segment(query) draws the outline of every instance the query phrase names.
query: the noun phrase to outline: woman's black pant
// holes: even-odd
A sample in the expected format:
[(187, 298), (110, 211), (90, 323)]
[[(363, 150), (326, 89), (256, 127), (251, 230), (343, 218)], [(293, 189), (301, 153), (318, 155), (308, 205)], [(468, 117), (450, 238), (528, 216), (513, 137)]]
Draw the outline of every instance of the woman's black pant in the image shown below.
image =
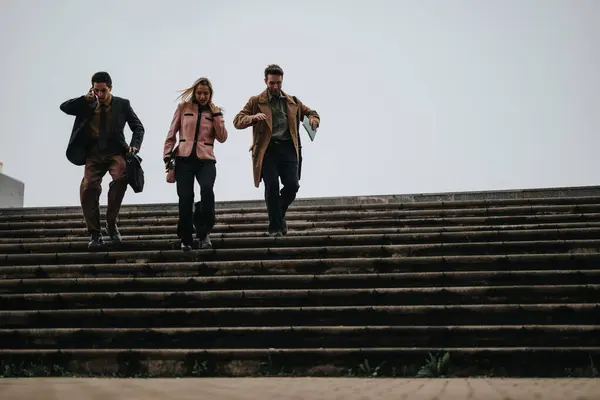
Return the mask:
[[(175, 162), (175, 172), (177, 192), (179, 199), (179, 219), (177, 231), (179, 238), (186, 244), (190, 245), (193, 240), (194, 227), (198, 239), (202, 239), (210, 233), (215, 224), (215, 206), (214, 185), (216, 177), (216, 163), (212, 160), (202, 160), (192, 156), (184, 158), (177, 158)], [(194, 205), (194, 180), (196, 180), (200, 186), (200, 196), (201, 200)]]

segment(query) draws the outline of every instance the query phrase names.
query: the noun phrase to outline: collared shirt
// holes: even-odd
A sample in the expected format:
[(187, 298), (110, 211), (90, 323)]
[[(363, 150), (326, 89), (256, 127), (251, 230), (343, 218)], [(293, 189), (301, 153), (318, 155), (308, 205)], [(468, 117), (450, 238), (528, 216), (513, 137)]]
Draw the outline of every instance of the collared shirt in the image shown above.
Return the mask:
[(269, 103), (272, 113), (272, 140), (279, 141), (286, 140), (290, 140), (291, 138), (289, 127), (287, 111), (287, 99), (283, 92), (276, 96), (273, 95), (267, 90)]
[(103, 102), (98, 101), (94, 110), (90, 123), (90, 129), (92, 138), (98, 138), (100, 134), (100, 119), (101, 105), (103, 104), (106, 108), (106, 121), (110, 121), (110, 116), (112, 101), (112, 95), (109, 94)]
[[(106, 156), (123, 153), (123, 145), (119, 142), (118, 138), (113, 136), (113, 132), (111, 130), (110, 117), (112, 110), (112, 95), (110, 95), (102, 102), (97, 102), (89, 124), (90, 139), (89, 146), (89, 154), (94, 154)], [(104, 106), (106, 115), (105, 124), (106, 122), (106, 129), (105, 136), (101, 137), (100, 124), (102, 106)]]

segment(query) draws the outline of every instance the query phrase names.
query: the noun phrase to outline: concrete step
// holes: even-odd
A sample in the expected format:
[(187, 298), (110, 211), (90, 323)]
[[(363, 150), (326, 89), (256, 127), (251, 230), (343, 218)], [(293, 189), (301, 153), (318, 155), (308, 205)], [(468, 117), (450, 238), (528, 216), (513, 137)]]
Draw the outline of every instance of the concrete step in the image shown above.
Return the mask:
[[(451, 243), (535, 241), (596, 239), (600, 237), (600, 227), (596, 228), (516, 230), (515, 231), (501, 230), (424, 233), (374, 234), (348, 235), (312, 235), (292, 236), (279, 238), (259, 237), (212, 238), (213, 249), (228, 249), (278, 247), (295, 247), (373, 245), (391, 245)], [(28, 254), (54, 252), (88, 252), (87, 242), (80, 241), (70, 242), (56, 242), (48, 239), (45, 243), (10, 244), (0, 244), (0, 254)], [(107, 244), (109, 248), (121, 251), (170, 250), (179, 248), (181, 242), (177, 239), (147, 240), (140, 239), (115, 245)]]
[(160, 277), (142, 278), (136, 277), (82, 278), (4, 279), (0, 280), (0, 294), (36, 293), (45, 294), (68, 292), (75, 293), (102, 292), (121, 292), (202, 291), (229, 290), (286, 289), (369, 288), (396, 288), (416, 287), (431, 288), (452, 286), (456, 287), (477, 285), (490, 287), (499, 286), (512, 286), (523, 284), (539, 286), (548, 285), (600, 285), (600, 268), (592, 270), (543, 270), (521, 271), (475, 271), (459, 272), (455, 271), (410, 273), (360, 273), (346, 274), (342, 273), (315, 275), (309, 274), (299, 275), (295, 274), (285, 275), (255, 275), (172, 277)]
[(172, 262), (157, 261), (153, 262), (144, 261), (101, 263), (5, 266), (0, 268), (0, 279), (109, 277), (183, 277), (255, 275), (323, 274), (328, 273), (345, 274), (382, 273), (481, 271), (517, 271), (562, 269), (568, 271), (597, 269), (600, 261), (600, 252), (570, 252), (564, 253), (476, 255), (401, 257), (387, 257), (317, 258), (296, 258), (265, 260), (258, 259), (252, 260), (203, 261), (205, 260)]
[[(407, 194), (391, 194), (368, 196), (357, 196), (298, 198), (294, 203), (294, 207), (313, 207), (348, 206), (382, 204), (396, 204), (400, 203), (408, 207), (412, 205), (419, 207), (423, 205), (434, 204), (443, 205), (447, 203), (461, 205), (479, 206), (505, 204), (517, 205), (538, 204), (576, 204), (583, 201), (595, 202), (600, 194), (600, 187), (594, 186), (584, 186), (580, 187), (560, 187), (511, 190), (478, 191)], [(78, 213), (82, 210), (78, 204), (71, 206), (29, 207), (21, 209), (8, 208), (0, 210), (0, 215), (32, 215), (60, 213)], [(177, 203), (129, 204), (125, 203), (121, 208), (123, 212), (136, 211), (146, 211), (159, 212), (165, 210), (177, 210)], [(251, 209), (264, 207), (264, 200), (217, 201), (216, 209)], [(104, 204), (100, 211), (105, 211)]]
[[(128, 251), (49, 253), (21, 254), (23, 253), (0, 255), (0, 266), (41, 265), (87, 263), (154, 262), (186, 261), (191, 262), (214, 261), (235, 261), (313, 258), (396, 257), (411, 257), (465, 255), (517, 254), (553, 252), (553, 253), (600, 252), (600, 239), (592, 240), (549, 240), (502, 242), (436, 243), (405, 245), (362, 245), (346, 246), (282, 247), (275, 246), (251, 248), (196, 250), (185, 252), (177, 250)], [(283, 241), (288, 238), (271, 238), (273, 242)]]
[(583, 347), (597, 347), (600, 334), (600, 325), (488, 325), (484, 326), (278, 326), (163, 328), (120, 328), (0, 329), (0, 339), (3, 349), (100, 349), (126, 349), (139, 347), (157, 349), (260, 349), (267, 345), (272, 348), (364, 348), (376, 343), (378, 347), (389, 348), (412, 348), (439, 346), (450, 348), (470, 347), (568, 347), (574, 342)]
[[(472, 232), (496, 230), (501, 231), (553, 230), (567, 230), (571, 229), (600, 228), (600, 222), (574, 222), (570, 223), (503, 225), (474, 225), (458, 226), (436, 227), (376, 228), (331, 228), (300, 230), (293, 230), (288, 232), (287, 237), (320, 236), (361, 235), (369, 235), (378, 234), (382, 235), (395, 234), (409, 234), (455, 232)], [(82, 235), (38, 237), (24, 238), (0, 238), (0, 244), (20, 244), (56, 242), (88, 242), (90, 237), (83, 233)], [(171, 227), (164, 227), (166, 233), (152, 233), (128, 236), (122, 235), (123, 241), (148, 240), (178, 240), (175, 229)], [(216, 239), (262, 237), (268, 237), (266, 231), (236, 231), (232, 232), (217, 232), (211, 234), (211, 238)]]
[(182, 252), (175, 234), (178, 210), (176, 204), (124, 205), (118, 225), (127, 242), (91, 253), (87, 248), (88, 238), (79, 206), (0, 211), (0, 370), (36, 374), (45, 365), (53, 371), (112, 371), (120, 376), (153, 373), (221, 374), (232, 365), (256, 365), (278, 374), (281, 369), (311, 368), (326, 363), (348, 371), (368, 361), (374, 367), (399, 360), (421, 366), (429, 352), (450, 352), (453, 363), (519, 370), (521, 374), (541, 373), (565, 374), (565, 368), (582, 368), (600, 356), (600, 267), (600, 187), (478, 193), (383, 196), (297, 200), (288, 213), (289, 235), (282, 238), (266, 237), (267, 218), (263, 201), (227, 202), (217, 204), (217, 225), (212, 236), (214, 249)]
[(266, 307), (154, 308), (103, 308), (36, 310), (0, 310), (0, 321), (3, 329), (33, 328), (95, 328), (118, 327), (124, 328), (181, 327), (215, 327), (272, 326), (339, 325), (353, 326), (368, 325), (400, 325), (404, 326), (427, 325), (445, 326), (464, 325), (518, 325), (522, 324), (539, 325), (600, 325), (600, 305), (596, 303), (560, 303), (528, 304), (513, 303), (509, 304), (419, 305), (397, 305), (377, 306), (373, 305), (339, 306)]
[(523, 285), (495, 286), (392, 288), (357, 288), (230, 290), (147, 292), (76, 292), (9, 294), (2, 294), (2, 309), (15, 310), (48, 310), (102, 308), (163, 308), (206, 307), (285, 307), (363, 305), (437, 305), (502, 304), (510, 303), (512, 299), (519, 299), (520, 304), (567, 303), (593, 303), (600, 299), (600, 285)]
[[(367, 210), (334, 212), (328, 211), (316, 212), (312, 211), (298, 212), (290, 210), (286, 217), (287, 221), (348, 221), (382, 219), (412, 219), (458, 217), (530, 216), (541, 215), (565, 215), (596, 214), (600, 213), (600, 204), (580, 204), (578, 205), (549, 205), (485, 208), (414, 210), (387, 210), (373, 211)], [(25, 222), (21, 221), (5, 222), (0, 222), (0, 231), (24, 229), (42, 229), (79, 228), (85, 227), (85, 223), (80, 215), (71, 215), (71, 219), (60, 219)], [(124, 214), (119, 217), (119, 226), (156, 225), (176, 225), (178, 220), (177, 215), (162, 217), (139, 217), (129, 218)], [(238, 224), (262, 222), (267, 218), (266, 212), (247, 214), (237, 213), (217, 215), (220, 224)]]
[(372, 376), (376, 370), (379, 376), (392, 376), (416, 373), (428, 356), (449, 353), (453, 371), (460, 371), (462, 375), (483, 370), (490, 373), (512, 376), (564, 376), (565, 372), (581, 370), (590, 366), (590, 360), (600, 356), (600, 348), (588, 346), (550, 347), (473, 347), (451, 348), (439, 346), (425, 347), (393, 347), (333, 348), (289, 348), (271, 349), (267, 347), (252, 349), (155, 349), (141, 348), (109, 349), (78, 349), (64, 348), (59, 351), (51, 349), (0, 349), (0, 364), (18, 371), (21, 366), (33, 365), (42, 371), (66, 372), (79, 375), (104, 375), (121, 377), (142, 376), (212, 376), (266, 375), (275, 376), (287, 374), (298, 375), (319, 375), (327, 372), (346, 377), (349, 370), (364, 376)]
[[(489, 209), (493, 213), (500, 209), (509, 210), (526, 210), (537, 206), (536, 210), (552, 210), (552, 207), (560, 207), (555, 210), (576, 210), (580, 206), (600, 204), (600, 196), (572, 199), (541, 199), (535, 202), (531, 201), (507, 200), (494, 202), (488, 201), (444, 202), (404, 203), (341, 204), (305, 206), (293, 204), (289, 211), (291, 215), (310, 213), (338, 213), (374, 211), (397, 211), (404, 210), (418, 213), (423, 212), (427, 213), (437, 210), (448, 210), (448, 211), (468, 209)], [(81, 208), (58, 210), (53, 212), (41, 213), (27, 213), (23, 211), (19, 213), (4, 212), (0, 209), (0, 223), (15, 222), (34, 222), (64, 220), (76, 220), (82, 218)], [(172, 206), (167, 208), (143, 210), (123, 211), (119, 214), (121, 219), (135, 219), (169, 217), (178, 217), (178, 211), (177, 206)], [(266, 215), (265, 204), (254, 207), (221, 208), (217, 207), (216, 212), (217, 216), (238, 215)]]
[[(600, 213), (583, 213), (581, 214), (531, 215), (517, 216), (500, 216), (429, 218), (379, 219), (324, 221), (289, 221), (288, 226), (291, 231), (307, 231), (336, 228), (341, 229), (388, 228), (428, 227), (439, 227), (444, 228), (474, 225), (479, 226), (483, 225), (495, 228), (510, 225), (554, 224), (559, 223), (600, 223)], [(45, 229), (41, 228), (0, 230), (0, 238), (30, 238), (35, 237), (88, 236), (87, 232), (82, 226), (78, 228), (59, 228)], [(169, 234), (176, 234), (176, 223), (168, 225), (141, 225), (123, 226), (119, 225), (120, 232), (124, 235)], [(269, 229), (265, 218), (263, 223), (223, 224), (218, 220), (213, 233), (256, 232), (263, 234)]]

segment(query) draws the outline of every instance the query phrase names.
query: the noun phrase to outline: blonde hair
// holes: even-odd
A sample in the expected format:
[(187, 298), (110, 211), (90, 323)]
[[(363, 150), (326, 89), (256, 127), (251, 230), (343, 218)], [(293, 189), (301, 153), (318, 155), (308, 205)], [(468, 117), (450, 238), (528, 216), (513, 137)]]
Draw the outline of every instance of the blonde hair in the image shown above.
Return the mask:
[(202, 85), (208, 87), (210, 92), (210, 97), (209, 104), (212, 103), (213, 89), (212, 85), (209, 79), (205, 77), (200, 77), (202, 78), (197, 79), (192, 86), (186, 89), (180, 91), (181, 93), (177, 98), (177, 99), (187, 103), (192, 102), (195, 98), (195, 93), (197, 86)]

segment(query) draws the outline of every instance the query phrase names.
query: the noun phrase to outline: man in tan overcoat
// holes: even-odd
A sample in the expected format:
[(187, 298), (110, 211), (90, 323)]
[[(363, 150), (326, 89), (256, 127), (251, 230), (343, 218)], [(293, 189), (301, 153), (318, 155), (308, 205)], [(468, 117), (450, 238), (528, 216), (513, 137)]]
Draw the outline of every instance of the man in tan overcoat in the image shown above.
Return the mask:
[[(266, 67), (264, 72), (266, 88), (261, 94), (251, 97), (241, 111), (235, 117), (233, 121), (235, 129), (243, 129), (252, 126), (253, 130), (253, 141), (250, 149), (252, 156), (254, 183), (257, 188), (263, 179), (265, 188), (265, 198), (269, 219), (269, 235), (279, 237), (286, 234), (288, 229), (285, 217), (288, 208), (295, 199), (299, 186), (299, 162), (300, 158), (299, 143), (299, 122), (305, 116), (309, 119), (312, 130), (316, 130), (320, 123), (320, 117), (318, 113), (305, 105), (296, 98), (287, 94), (282, 91), (283, 71), (280, 66), (273, 64)], [(283, 186), (280, 193), (279, 178)]]

